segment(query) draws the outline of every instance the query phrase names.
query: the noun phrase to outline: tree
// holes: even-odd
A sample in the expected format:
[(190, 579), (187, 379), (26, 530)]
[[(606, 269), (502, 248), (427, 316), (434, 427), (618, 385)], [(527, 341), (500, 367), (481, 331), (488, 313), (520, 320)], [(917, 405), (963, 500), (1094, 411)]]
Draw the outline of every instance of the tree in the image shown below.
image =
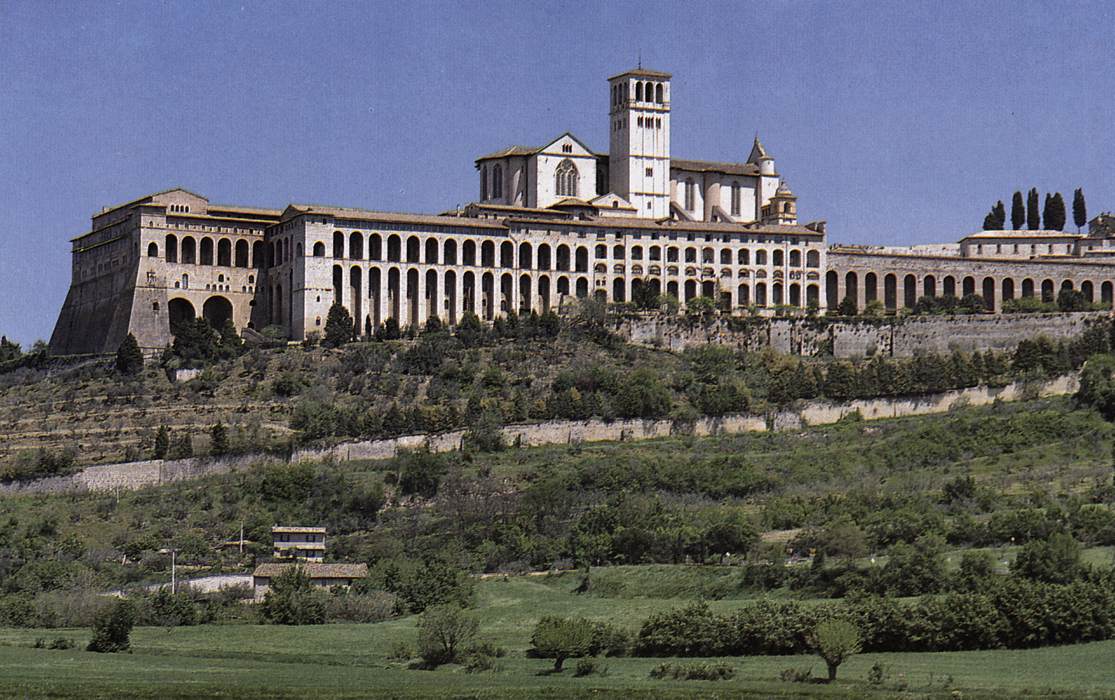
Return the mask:
[(1087, 209), (1084, 194), (1082, 188), (1078, 188), (1074, 191), (1073, 206), (1073, 212), (1074, 222), (1078, 232), (1087, 222)]
[(811, 641), (815, 652), (826, 662), (828, 671), (827, 681), (831, 682), (836, 679), (837, 669), (844, 661), (861, 650), (861, 637), (859, 629), (850, 621), (842, 619), (835, 619), (823, 622), (816, 626)]
[(451, 663), (457, 660), (460, 649), (476, 636), (479, 624), (475, 616), (456, 605), (445, 604), (428, 607), (423, 613), (418, 623), (418, 646), (420, 655), (427, 665), (435, 667), (440, 664)]
[(126, 651), (130, 646), (130, 635), (135, 623), (136, 611), (131, 601), (122, 598), (100, 609), (94, 618), (92, 638), (87, 647), (88, 651), (107, 653), (112, 653)]
[(220, 456), (228, 453), (228, 444), (227, 429), (220, 421), (212, 426), (210, 433), (211, 441), (210, 454), (214, 456)]
[(840, 316), (847, 317), (852, 317), (856, 316), (858, 312), (856, 299), (848, 293), (840, 303), (837, 310)]
[(632, 295), (632, 300), (638, 309), (645, 310), (654, 310), (660, 307), (659, 295), (655, 287), (649, 281), (643, 280), (641, 284), (634, 285)]
[(173, 326), (174, 339), (171, 352), (187, 365), (203, 365), (216, 359), (218, 355), (219, 345), (218, 335), (209, 322), (202, 318), (195, 318), (182, 321)]
[(272, 579), (260, 607), (263, 618), (271, 624), (290, 625), (321, 624), (325, 622), (325, 607), (324, 594), (314, 589), (309, 577), (300, 566), (293, 565)]
[(1005, 226), (1005, 209), (1002, 201), (997, 201), (990, 211), (985, 217), (983, 224), (983, 230), (1002, 230)]
[(219, 331), (220, 339), (220, 346), (219, 351), (221, 356), (225, 358), (232, 358), (240, 355), (244, 347), (244, 343), (231, 318), (226, 318)]
[(1075, 312), (1088, 310), (1089, 305), (1087, 299), (1081, 291), (1066, 288), (1062, 288), (1057, 295), (1057, 305), (1059, 310), (1063, 312)]
[(143, 368), (144, 361), (143, 356), (136, 339), (133, 334), (129, 333), (122, 342), (118, 348), (115, 360), (115, 367), (118, 372), (124, 375), (134, 375), (139, 373)]
[(1021, 230), (1026, 220), (1026, 212), (1022, 193), (1017, 191), (1013, 194), (1011, 209), (1011, 222), (1012, 230)]
[(568, 658), (578, 658), (590, 655), (593, 641), (593, 624), (584, 619), (570, 619), (548, 616), (542, 618), (535, 627), (531, 639), (532, 646), (531, 653), (538, 658), (554, 658), (554, 672), (561, 672), (564, 660)]
[(1039, 195), (1036, 188), (1032, 188), (1028, 193), (1027, 198), (1027, 228), (1030, 230), (1040, 230)]
[(1029, 579), (1049, 583), (1064, 584), (1072, 582), (1081, 572), (1081, 546), (1074, 538), (1064, 533), (1055, 533), (1045, 540), (1035, 540), (1025, 543), (1010, 567), (1013, 574)]
[(1001, 230), (1005, 228), (1006, 220), (1006, 214), (1005, 207), (1002, 201), (998, 200), (992, 211), (995, 215), (996, 220), (998, 223), (998, 229)]
[(686, 304), (686, 314), (697, 316), (706, 315), (711, 315), (716, 309), (716, 303), (712, 298), (704, 296), (700, 296), (689, 300)]
[(153, 459), (164, 459), (168, 453), (169, 447), (169, 431), (167, 425), (160, 425), (155, 436), (153, 450)]
[(353, 321), (349, 312), (344, 306), (335, 303), (330, 308), (328, 313), (325, 327), (323, 345), (328, 348), (340, 347), (351, 340), (353, 336)]
[(649, 368), (640, 368), (631, 373), (618, 389), (614, 398), (614, 405), (620, 416), (627, 418), (657, 418), (668, 414), (672, 407), (671, 393), (662, 383), (655, 372)]
[(1066, 216), (1064, 201), (1059, 192), (1051, 195), (1047, 193), (1043, 209), (1043, 225), (1045, 230), (1063, 230)]
[(1081, 373), (1080, 384), (1076, 397), (1079, 402), (1091, 406), (1101, 413), (1108, 421), (1115, 420), (1115, 362), (1115, 356), (1104, 354), (1091, 357), (1085, 364)]

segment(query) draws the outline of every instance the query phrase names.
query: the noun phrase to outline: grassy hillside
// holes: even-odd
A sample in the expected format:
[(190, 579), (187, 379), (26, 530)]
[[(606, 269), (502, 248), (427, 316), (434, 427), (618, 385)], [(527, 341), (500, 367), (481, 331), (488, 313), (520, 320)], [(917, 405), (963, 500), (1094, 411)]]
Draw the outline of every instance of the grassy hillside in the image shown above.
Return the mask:
[[(721, 658), (738, 671), (730, 681), (679, 681), (650, 679), (649, 672), (664, 659), (606, 658), (607, 675), (575, 678), (570, 670), (558, 676), (543, 674), (551, 662), (525, 657), (532, 625), (545, 614), (576, 615), (631, 625), (654, 610), (682, 605), (683, 597), (620, 600), (576, 595), (561, 583), (530, 577), (490, 580), (479, 585), (476, 608), (481, 621), (480, 636), (507, 650), (496, 672), (469, 674), (456, 664), (429, 671), (407, 669), (409, 662), (390, 658), (393, 646), (415, 644), (415, 619), (410, 617), (372, 625), (330, 625), (311, 627), (228, 625), (173, 629), (139, 628), (133, 635), (133, 654), (107, 655), (30, 648), (36, 638), (70, 637), (81, 643), (88, 639), (88, 630), (0, 630), (0, 694), (27, 697), (193, 697), (219, 694), (240, 697), (303, 697), (310, 693), (332, 697), (374, 696), (484, 698), (539, 697), (691, 697), (695, 694), (720, 697), (909, 697), (940, 698), (1052, 697), (1115, 698), (1115, 679), (1109, 671), (1115, 641), (1036, 650), (945, 653), (861, 654), (845, 664), (835, 685), (788, 683), (778, 679), (783, 669), (812, 669), (814, 677), (822, 673), (824, 663), (812, 656)], [(866, 681), (874, 664), (883, 666), (884, 679), (876, 685)], [(734, 603), (720, 602), (716, 606), (729, 610)]]

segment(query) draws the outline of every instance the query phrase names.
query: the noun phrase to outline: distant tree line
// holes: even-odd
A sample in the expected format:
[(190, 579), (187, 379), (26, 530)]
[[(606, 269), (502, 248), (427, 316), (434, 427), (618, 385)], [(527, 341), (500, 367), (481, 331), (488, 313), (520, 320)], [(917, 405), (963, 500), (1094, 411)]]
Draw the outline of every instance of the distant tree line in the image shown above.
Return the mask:
[[(1039, 211), (1039, 191), (1035, 188), (1030, 188), (1024, 201), (1022, 191), (1017, 191), (1013, 194), (1010, 216), (1011, 230), (1022, 230), (1024, 226), (1029, 230), (1050, 230), (1063, 231), (1066, 221), (1066, 204), (1060, 192), (1046, 193), (1044, 203)], [(1003, 202), (999, 199), (985, 217), (982, 228), (986, 230), (1006, 230), (1007, 216)], [(1087, 223), (1087, 208), (1082, 188), (1078, 188), (1074, 191), (1073, 204), (1073, 219), (1078, 231)]]

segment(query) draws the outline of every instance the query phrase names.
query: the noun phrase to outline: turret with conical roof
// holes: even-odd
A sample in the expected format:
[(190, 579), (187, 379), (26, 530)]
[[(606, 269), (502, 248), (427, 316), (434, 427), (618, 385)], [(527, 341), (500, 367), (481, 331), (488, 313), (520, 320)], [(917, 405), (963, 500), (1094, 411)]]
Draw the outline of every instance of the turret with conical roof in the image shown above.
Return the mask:
[(756, 134), (752, 149), (747, 162), (758, 166), (760, 174), (766, 176), (772, 176), (776, 175), (774, 158), (768, 153)]

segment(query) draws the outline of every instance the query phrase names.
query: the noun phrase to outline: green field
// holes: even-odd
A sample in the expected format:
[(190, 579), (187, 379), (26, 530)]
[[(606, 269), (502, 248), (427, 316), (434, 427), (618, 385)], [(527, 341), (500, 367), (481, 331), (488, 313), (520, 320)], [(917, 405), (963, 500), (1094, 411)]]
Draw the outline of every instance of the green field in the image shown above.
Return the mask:
[[(984, 698), (1013, 696), (1115, 698), (1115, 675), (1111, 671), (1115, 642), (1031, 650), (948, 653), (862, 654), (841, 667), (840, 680), (831, 686), (782, 682), (778, 674), (785, 668), (812, 668), (814, 676), (823, 674), (823, 663), (813, 657), (752, 657), (721, 659), (737, 668), (737, 676), (731, 681), (659, 681), (647, 675), (662, 659), (606, 658), (607, 675), (575, 678), (571, 661), (562, 675), (545, 674), (552, 662), (525, 657), (533, 624), (542, 614), (577, 614), (634, 628), (651, 612), (685, 603), (681, 598), (612, 598), (571, 594), (575, 576), (501, 578), (485, 579), (478, 587), (477, 609), (481, 619), (481, 637), (507, 649), (498, 671), (472, 674), (453, 664), (434, 671), (413, 670), (387, 656), (398, 641), (413, 644), (416, 618), (409, 617), (371, 625), (331, 625), (300, 627), (240, 625), (136, 629), (131, 654), (101, 655), (76, 650), (58, 651), (31, 648), (37, 638), (69, 637), (84, 645), (89, 630), (0, 630), (0, 695), (24, 697), (306, 697), (456, 697), (730, 697), (905, 697)], [(881, 685), (869, 685), (866, 674), (876, 661), (886, 666), (887, 678)], [(739, 601), (714, 601), (713, 608), (729, 609)]]

